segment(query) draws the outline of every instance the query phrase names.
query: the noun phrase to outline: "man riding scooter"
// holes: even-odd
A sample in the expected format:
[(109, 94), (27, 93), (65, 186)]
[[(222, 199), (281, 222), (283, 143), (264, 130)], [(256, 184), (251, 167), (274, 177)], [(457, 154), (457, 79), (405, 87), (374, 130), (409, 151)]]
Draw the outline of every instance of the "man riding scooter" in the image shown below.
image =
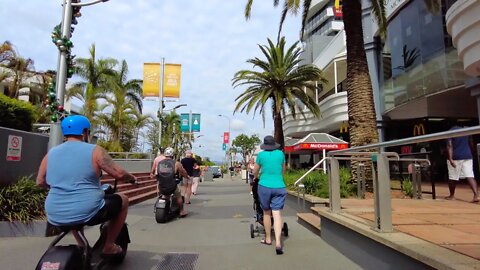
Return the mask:
[(185, 178), (190, 180), (190, 177), (180, 162), (173, 160), (174, 150), (170, 147), (165, 149), (164, 156), (166, 157), (158, 163), (157, 173), (156, 177), (158, 182), (157, 189), (159, 197), (160, 194), (170, 196), (168, 195), (174, 194), (177, 200), (178, 205), (180, 208), (180, 217), (184, 217), (188, 214), (185, 210), (183, 200), (175, 178), (175, 175), (179, 174)]
[[(102, 257), (111, 257), (122, 253), (122, 248), (114, 243), (125, 222), (128, 210), (128, 196), (121, 194), (105, 194), (101, 187), (100, 180), (102, 169), (117, 180), (131, 183), (135, 183), (137, 179), (114, 162), (105, 149), (97, 145), (87, 143), (90, 131), (90, 122), (86, 117), (79, 115), (65, 117), (61, 124), (62, 132), (66, 139), (64, 143), (51, 149), (43, 159), (38, 170), (37, 185), (50, 188), (45, 202), (45, 206), (48, 222), (56, 226), (68, 226), (80, 224), (85, 224), (91, 226), (109, 221), (105, 243), (102, 252)], [(74, 234), (80, 244), (78, 235)]]

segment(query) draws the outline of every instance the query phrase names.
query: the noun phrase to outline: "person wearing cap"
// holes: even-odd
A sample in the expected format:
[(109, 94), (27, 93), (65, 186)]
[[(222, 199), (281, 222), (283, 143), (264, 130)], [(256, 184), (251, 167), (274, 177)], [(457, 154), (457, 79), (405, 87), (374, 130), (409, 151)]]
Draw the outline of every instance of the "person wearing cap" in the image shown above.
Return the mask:
[(189, 178), (183, 177), (184, 194), (185, 198), (185, 202), (186, 204), (190, 204), (190, 198), (192, 193), (193, 175), (193, 171), (196, 160), (192, 157), (192, 153), (190, 149), (185, 152), (185, 157), (181, 160), (181, 164), (188, 174)]
[(265, 230), (265, 238), (261, 240), (261, 244), (272, 245), (271, 229), (272, 225), (271, 223), (273, 215), (273, 223), (275, 238), (276, 255), (283, 255), (283, 246), (281, 242), (282, 222), (281, 211), (284, 206), (287, 193), (283, 177), (286, 168), (285, 163), (285, 157), (283, 152), (279, 150), (280, 146), (272, 136), (266, 136), (260, 147), (263, 151), (259, 153), (255, 161), (254, 174), (255, 179), (259, 179), (258, 188), (258, 196), (262, 210), (264, 211), (263, 222)]
[[(91, 226), (109, 221), (105, 243), (102, 252), (102, 256), (114, 256), (122, 252), (122, 248), (114, 242), (125, 222), (128, 210), (129, 199), (125, 194), (105, 194), (101, 187), (100, 178), (102, 170), (106, 172), (117, 180), (132, 183), (136, 182), (136, 177), (114, 162), (105, 149), (97, 145), (89, 144), (90, 123), (87, 117), (79, 115), (74, 115), (65, 118), (61, 123), (62, 132), (66, 139), (64, 143), (50, 149), (41, 162), (36, 180), (38, 186), (50, 188), (45, 203), (45, 209), (48, 222), (56, 226), (68, 226), (84, 224)], [(74, 233), (74, 236), (78, 239), (78, 234)]]

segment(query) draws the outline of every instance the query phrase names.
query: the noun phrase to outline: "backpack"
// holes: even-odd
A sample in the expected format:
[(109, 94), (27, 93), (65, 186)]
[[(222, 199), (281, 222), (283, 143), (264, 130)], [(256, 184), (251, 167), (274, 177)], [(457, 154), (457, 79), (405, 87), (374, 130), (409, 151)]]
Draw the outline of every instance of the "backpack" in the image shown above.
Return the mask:
[(160, 191), (161, 194), (165, 195), (169, 195), (173, 194), (177, 187), (177, 184), (175, 174), (175, 165), (176, 161), (172, 159), (163, 159), (165, 160), (160, 161), (157, 168), (157, 175), (156, 177), (159, 185)]

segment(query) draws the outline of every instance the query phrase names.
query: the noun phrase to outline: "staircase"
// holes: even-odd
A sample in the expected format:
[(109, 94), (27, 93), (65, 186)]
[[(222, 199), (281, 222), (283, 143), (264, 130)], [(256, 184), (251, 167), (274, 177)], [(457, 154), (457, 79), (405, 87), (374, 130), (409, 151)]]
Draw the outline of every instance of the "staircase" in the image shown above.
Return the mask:
[[(153, 198), (157, 196), (156, 188), (157, 184), (156, 179), (150, 179), (149, 172), (143, 173), (133, 173), (137, 178), (137, 185), (133, 185), (129, 183), (118, 183), (117, 186), (118, 193), (125, 194), (129, 199), (129, 204), (131, 205)], [(104, 175), (101, 179), (101, 184), (114, 184), (114, 178), (109, 175)]]

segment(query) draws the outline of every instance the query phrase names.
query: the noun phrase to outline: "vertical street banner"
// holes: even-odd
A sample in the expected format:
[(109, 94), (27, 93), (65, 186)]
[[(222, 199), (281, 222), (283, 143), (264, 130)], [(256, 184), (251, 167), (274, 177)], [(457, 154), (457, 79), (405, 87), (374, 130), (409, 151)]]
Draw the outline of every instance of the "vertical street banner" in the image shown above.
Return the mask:
[(228, 144), (229, 142), (229, 132), (224, 132), (223, 141), (224, 144)]
[(192, 114), (192, 118), (191, 122), (192, 128), (192, 132), (200, 132), (200, 123), (201, 115), (199, 114)]
[(164, 97), (177, 98), (181, 97), (180, 96), (180, 92), (181, 72), (181, 65), (179, 64), (165, 64), (164, 78), (164, 82), (163, 87), (164, 87), (163, 92)]
[(159, 97), (160, 89), (160, 85), (161, 67), (160, 63), (144, 63), (143, 89), (143, 96), (146, 97)]
[(181, 121), (181, 132), (190, 132), (190, 115), (187, 113), (183, 113), (180, 115)]
[(226, 151), (227, 147), (227, 144), (223, 143), (222, 146), (222, 150), (225, 151)]

